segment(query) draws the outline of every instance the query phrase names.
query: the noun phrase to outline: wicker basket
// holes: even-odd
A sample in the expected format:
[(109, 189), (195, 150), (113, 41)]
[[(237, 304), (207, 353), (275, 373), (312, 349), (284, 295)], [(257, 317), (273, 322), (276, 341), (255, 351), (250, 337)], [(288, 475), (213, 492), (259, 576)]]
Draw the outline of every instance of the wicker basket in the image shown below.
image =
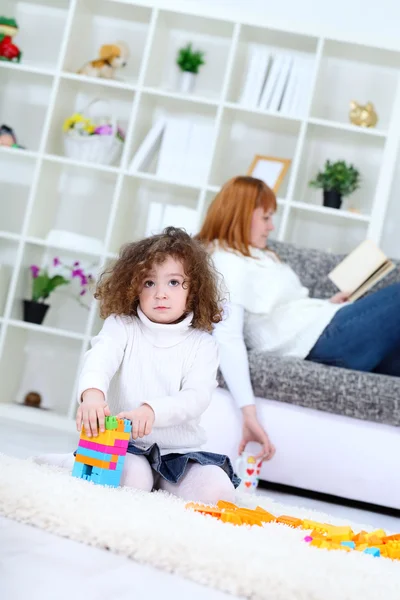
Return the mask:
[(121, 154), (123, 145), (123, 141), (117, 137), (118, 126), (115, 114), (108, 101), (100, 100), (96, 99), (89, 103), (80, 113), (85, 117), (90, 118), (95, 121), (94, 111), (94, 107), (101, 103), (106, 104), (112, 131), (111, 135), (95, 135), (83, 136), (71, 130), (64, 134), (64, 151), (66, 156), (77, 161), (88, 162), (92, 162), (100, 164), (110, 165), (117, 161)]

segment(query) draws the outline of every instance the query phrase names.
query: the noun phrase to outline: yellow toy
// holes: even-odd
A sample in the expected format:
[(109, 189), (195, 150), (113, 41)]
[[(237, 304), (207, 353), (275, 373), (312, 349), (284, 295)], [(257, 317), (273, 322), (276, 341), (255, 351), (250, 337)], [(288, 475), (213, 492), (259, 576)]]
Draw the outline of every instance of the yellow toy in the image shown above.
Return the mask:
[(255, 509), (242, 508), (226, 501), (219, 501), (216, 507), (212, 507), (193, 502), (186, 504), (186, 508), (218, 519), (226, 523), (237, 525), (263, 526), (264, 523), (279, 523), (288, 526), (305, 530), (311, 530), (310, 534), (305, 537), (304, 541), (315, 547), (331, 550), (341, 550), (346, 552), (359, 551), (376, 557), (380, 556), (400, 560), (400, 534), (387, 536), (385, 531), (381, 529), (371, 532), (361, 531), (355, 535), (350, 526), (339, 526), (283, 515), (276, 517), (258, 505)]
[(375, 127), (378, 121), (378, 117), (373, 104), (369, 102), (365, 105), (361, 105), (355, 101), (350, 101), (350, 108), (349, 117), (352, 124), (362, 127)]

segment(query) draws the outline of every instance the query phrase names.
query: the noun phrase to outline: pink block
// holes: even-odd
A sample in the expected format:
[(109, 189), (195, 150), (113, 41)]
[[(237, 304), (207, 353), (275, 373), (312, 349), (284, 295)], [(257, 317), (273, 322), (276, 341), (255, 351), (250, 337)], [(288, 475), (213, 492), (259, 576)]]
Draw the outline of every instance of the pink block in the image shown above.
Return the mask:
[(124, 440), (116, 439), (115, 442), (115, 446), (126, 448), (128, 447), (128, 440)]
[(80, 440), (79, 446), (90, 449), (107, 454), (114, 454), (124, 456), (126, 453), (126, 447), (112, 446), (105, 445), (87, 441), (88, 440)]
[(117, 463), (113, 462), (111, 462), (109, 466), (109, 470), (116, 470)]

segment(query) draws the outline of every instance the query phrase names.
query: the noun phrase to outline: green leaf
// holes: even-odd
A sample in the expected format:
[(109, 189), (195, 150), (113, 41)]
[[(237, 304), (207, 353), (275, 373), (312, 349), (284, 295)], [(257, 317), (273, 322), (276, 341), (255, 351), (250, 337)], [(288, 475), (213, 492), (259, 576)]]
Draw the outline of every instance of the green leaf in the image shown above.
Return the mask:
[(62, 285), (65, 285), (70, 283), (70, 281), (66, 279), (62, 276), (60, 275), (56, 275), (49, 279), (48, 288), (48, 295), (52, 292), (58, 287)]
[(191, 42), (187, 45), (179, 50), (176, 62), (183, 72), (184, 71), (191, 72), (197, 74), (200, 66), (205, 64), (204, 57), (204, 52), (198, 51), (193, 51)]
[(352, 193), (360, 187), (360, 172), (352, 165), (347, 165), (344, 160), (333, 163), (326, 159), (324, 170), (317, 173), (315, 179), (309, 182), (309, 187), (320, 188), (327, 190), (335, 190), (344, 197)]
[(48, 296), (47, 291), (48, 286), (49, 278), (47, 273), (44, 273), (33, 279), (32, 288), (32, 300), (38, 302), (41, 298), (45, 298)]

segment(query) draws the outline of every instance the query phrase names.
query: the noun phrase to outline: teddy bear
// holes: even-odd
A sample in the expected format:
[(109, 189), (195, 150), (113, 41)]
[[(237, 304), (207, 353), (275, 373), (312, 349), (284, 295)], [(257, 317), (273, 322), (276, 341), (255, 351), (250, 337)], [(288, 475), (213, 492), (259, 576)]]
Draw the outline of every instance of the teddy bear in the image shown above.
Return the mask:
[(103, 45), (99, 51), (99, 58), (86, 63), (78, 72), (79, 74), (83, 74), (88, 76), (109, 79), (114, 79), (118, 69), (126, 66), (129, 55), (129, 47), (125, 42), (119, 41), (114, 44)]
[(359, 104), (355, 101), (350, 101), (350, 108), (349, 117), (352, 124), (363, 127), (374, 127), (378, 121), (378, 117), (373, 104), (369, 101), (365, 106)]

